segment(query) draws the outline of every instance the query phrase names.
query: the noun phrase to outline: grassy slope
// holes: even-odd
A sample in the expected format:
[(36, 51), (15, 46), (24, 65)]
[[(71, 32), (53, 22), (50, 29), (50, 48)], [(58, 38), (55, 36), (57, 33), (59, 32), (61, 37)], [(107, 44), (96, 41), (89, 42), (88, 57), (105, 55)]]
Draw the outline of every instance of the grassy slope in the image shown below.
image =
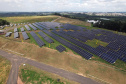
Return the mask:
[[(33, 45), (31, 44), (12, 41), (10, 41), (5, 47), (5, 49), (13, 50), (14, 51), (25, 55), (22, 56), (27, 57), (32, 59), (36, 59), (34, 60), (45, 63), (51, 65), (55, 67), (60, 68), (73, 72), (89, 77), (91, 77), (87, 75), (92, 75), (101, 79), (107, 81), (111, 83), (118, 84), (125, 84), (125, 80), (122, 79), (126, 77), (126, 73), (122, 71), (120, 71), (121, 69), (126, 70), (126, 64), (125, 64), (121, 62), (122, 64), (123, 65), (118, 65), (118, 62), (113, 65), (118, 67), (117, 69), (108, 63), (104, 62), (99, 62), (100, 60), (97, 61), (97, 59), (93, 60), (94, 57), (90, 60), (87, 61), (82, 58), (78, 55), (76, 55), (70, 52), (64, 52), (60, 53), (57, 51), (56, 50), (45, 47), (43, 47), (41, 48), (36, 45)], [(120, 80), (118, 80), (118, 77), (120, 77)], [(5, 38), (0, 38), (0, 39), (4, 39)], [(117, 76), (114, 75), (119, 75)], [(15, 45), (17, 46), (14, 46)]]
[(57, 18), (59, 16), (18, 16), (16, 17), (0, 17), (0, 19), (2, 19), (6, 20), (11, 23), (19, 23), (30, 22), (30, 23), (44, 21), (51, 21)]
[(71, 19), (63, 17), (55, 21), (58, 22), (63, 23), (67, 23), (75, 25), (82, 25), (87, 26), (91, 26), (91, 24), (86, 22), (75, 19)]
[(8, 78), (11, 66), (9, 61), (4, 58), (0, 56), (0, 84), (6, 84), (6, 82)]
[[(22, 80), (24, 83), (25, 84), (31, 84), (29, 83), (36, 84), (78, 84), (78, 83), (68, 80), (55, 74), (50, 73), (39, 69), (34, 67), (27, 64), (24, 66), (22, 65), (19, 70), (19, 75)], [(57, 79), (60, 79), (59, 83), (58, 81), (57, 83)]]

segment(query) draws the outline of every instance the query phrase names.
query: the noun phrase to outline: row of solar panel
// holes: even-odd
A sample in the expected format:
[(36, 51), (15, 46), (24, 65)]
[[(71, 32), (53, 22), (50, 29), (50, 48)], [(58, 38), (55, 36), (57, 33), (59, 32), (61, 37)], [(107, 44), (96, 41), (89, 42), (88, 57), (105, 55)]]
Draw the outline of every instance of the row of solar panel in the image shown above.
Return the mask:
[[(123, 43), (120, 43), (118, 42), (116, 43), (117, 46), (119, 44), (119, 45), (122, 45)], [(108, 49), (112, 49), (115, 50), (115, 48), (112, 48), (107, 46)], [(94, 52), (94, 54), (100, 55), (98, 54), (98, 52)], [(116, 46), (114, 46), (114, 44), (112, 45), (112, 47), (114, 46), (114, 47), (116, 47)], [(126, 56), (123, 56), (123, 59), (125, 59), (124, 57)], [(121, 50), (121, 47), (124, 47), (122, 46), (120, 47)], [(116, 48), (119, 49), (119, 48)], [(110, 57), (112, 57), (110, 56)], [(122, 41), (123, 42), (123, 41)], [(125, 42), (124, 42), (125, 43)], [(91, 50), (91, 49), (90, 50)], [(115, 52), (114, 52), (115, 53)], [(116, 61), (116, 60), (115, 60)], [(112, 63), (112, 62), (111, 62)]]
[(53, 43), (54, 41), (42, 32), (38, 32), (40, 36), (44, 38), (48, 43)]
[(43, 29), (43, 28), (34, 23), (33, 24), (33, 25), (41, 30)]
[(66, 50), (66, 48), (61, 45), (57, 46), (56, 49), (60, 52), (62, 52)]
[(90, 50), (91, 50), (91, 49), (90, 48)]
[(31, 24), (28, 24), (32, 29), (36, 30), (38, 29)]
[(36, 35), (33, 31), (31, 32), (30, 33), (37, 43), (41, 48), (42, 46), (46, 44)]
[[(106, 32), (105, 34), (107, 34)], [(92, 50), (91, 48), (90, 50)], [(110, 39), (110, 38), (109, 37), (109, 39)], [(106, 38), (106, 40), (107, 40), (107, 39)], [(111, 63), (112, 63), (112, 62), (111, 61)]]
[(64, 31), (59, 31), (59, 32), (67, 35), (74, 38), (79, 40), (83, 42), (85, 42), (89, 39), (83, 38), (78, 36), (78, 34), (75, 34), (71, 31), (66, 32)]
[(70, 43), (71, 42), (66, 41), (63, 39), (53, 34), (52, 33), (47, 31), (48, 30), (42, 30), (53, 38), (57, 40), (58, 41), (72, 50), (79, 54), (86, 59), (91, 59), (91, 58), (93, 55), (82, 49), (75, 45)]
[[(100, 50), (93, 48), (87, 45), (82, 43), (78, 41), (75, 39), (70, 38), (61, 33), (59, 33), (60, 32), (52, 31), (53, 33), (57, 34), (66, 39), (69, 41), (79, 46), (79, 47), (82, 47), (83, 49), (85, 49), (90, 52), (101, 57), (102, 58), (108, 62), (110, 63), (115, 63), (115, 62), (120, 56), (119, 57), (118, 56), (113, 57), (113, 54), (104, 53), (109, 50), (106, 48), (106, 51), (105, 51), (105, 48), (104, 48), (104, 52), (101, 52)], [(104, 55), (109, 56), (109, 58), (108, 57), (104, 58)], [(115, 53), (115, 52), (112, 52), (112, 53)], [(111, 60), (110, 58), (112, 58)], [(110, 52), (110, 51), (109, 51)], [(109, 60), (108, 59), (109, 59)]]
[(7, 37), (11, 36), (12, 32), (7, 32), (5, 36), (6, 37)]
[(25, 27), (29, 32), (31, 30), (28, 25), (25, 25)]

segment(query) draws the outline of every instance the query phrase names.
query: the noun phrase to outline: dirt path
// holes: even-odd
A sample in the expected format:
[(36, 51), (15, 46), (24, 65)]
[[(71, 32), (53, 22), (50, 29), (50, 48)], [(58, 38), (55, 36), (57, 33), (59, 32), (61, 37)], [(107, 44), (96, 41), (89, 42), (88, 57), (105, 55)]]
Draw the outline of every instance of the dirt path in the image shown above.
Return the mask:
[(18, 77), (17, 84), (24, 84), (22, 81), (18, 75)]
[(60, 17), (56, 19), (51, 21), (51, 22), (55, 22), (57, 20), (61, 18), (61, 15)]
[(6, 58), (11, 61), (12, 65), (12, 66), (9, 77), (7, 83), (8, 84), (17, 84), (18, 74), (19, 66), (23, 63), (29, 64), (38, 68), (46, 71), (49, 72), (53, 73), (65, 78), (70, 80), (75, 81), (82, 84), (99, 84), (93, 80), (90, 79), (74, 73), (68, 71), (62, 70), (64, 69), (59, 69), (49, 65), (43, 64), (45, 63), (40, 63), (36, 61), (34, 61), (30, 59), (22, 57), (12, 54), (11, 54), (0, 49), (0, 55)]

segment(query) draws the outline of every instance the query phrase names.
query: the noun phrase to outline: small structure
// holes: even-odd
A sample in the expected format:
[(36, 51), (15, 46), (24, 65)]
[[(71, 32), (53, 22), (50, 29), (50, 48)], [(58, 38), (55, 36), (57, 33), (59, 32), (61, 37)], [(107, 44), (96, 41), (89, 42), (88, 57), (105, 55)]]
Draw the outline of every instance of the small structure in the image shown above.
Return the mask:
[(14, 38), (18, 38), (19, 36), (18, 32), (15, 32), (14, 34)]
[(17, 24), (14, 25), (17, 26)]
[(11, 36), (12, 32), (7, 32), (5, 36), (6, 37), (7, 37)]
[(95, 21), (96, 20), (87, 20), (87, 22), (95, 24), (95, 23), (99, 22), (99, 20)]
[(14, 30), (14, 33), (19, 31), (18, 30), (16, 27)]
[(24, 32), (24, 28), (23, 27), (19, 29), (21, 29), (21, 32)]
[(5, 34), (3, 30), (0, 30), (0, 35), (4, 35)]

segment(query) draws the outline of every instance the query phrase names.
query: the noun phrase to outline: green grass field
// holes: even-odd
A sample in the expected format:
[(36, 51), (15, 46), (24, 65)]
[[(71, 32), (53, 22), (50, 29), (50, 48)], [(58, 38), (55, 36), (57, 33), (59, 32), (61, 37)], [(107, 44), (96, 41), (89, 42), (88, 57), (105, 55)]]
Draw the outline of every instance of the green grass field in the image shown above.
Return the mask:
[(6, 82), (8, 78), (11, 67), (11, 66), (10, 62), (6, 59), (0, 56), (0, 84), (6, 84)]
[[(21, 68), (20, 66), (19, 75), (21, 79), (24, 83), (25, 84), (32, 84), (30, 83), (35, 84), (78, 84), (76, 82), (70, 81), (57, 75), (44, 71), (36, 68), (27, 64), (24, 66), (22, 64)], [(56, 79), (61, 79), (59, 81)]]
[(95, 39), (91, 40), (88, 40), (84, 43), (90, 46), (95, 48), (99, 46), (100, 45), (105, 47), (109, 44), (108, 43)]

